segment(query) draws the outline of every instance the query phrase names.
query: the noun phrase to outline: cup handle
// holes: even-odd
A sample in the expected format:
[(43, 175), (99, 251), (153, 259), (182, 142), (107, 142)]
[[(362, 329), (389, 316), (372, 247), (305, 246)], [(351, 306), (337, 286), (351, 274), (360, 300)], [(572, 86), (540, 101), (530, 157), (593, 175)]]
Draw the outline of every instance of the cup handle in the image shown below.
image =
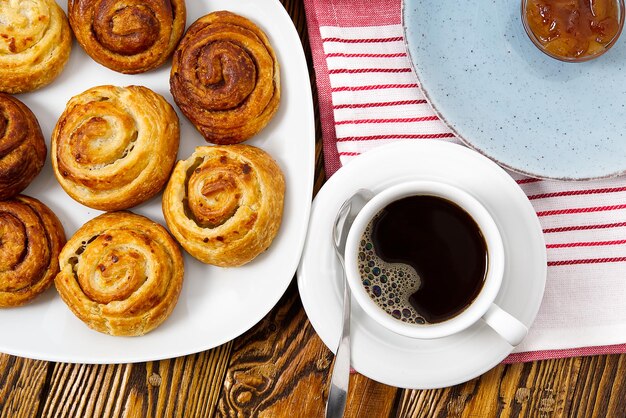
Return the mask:
[(492, 303), (490, 307), (483, 317), (483, 320), (512, 346), (516, 346), (524, 339), (528, 332), (528, 328), (517, 319), (507, 312), (502, 309), (497, 305)]

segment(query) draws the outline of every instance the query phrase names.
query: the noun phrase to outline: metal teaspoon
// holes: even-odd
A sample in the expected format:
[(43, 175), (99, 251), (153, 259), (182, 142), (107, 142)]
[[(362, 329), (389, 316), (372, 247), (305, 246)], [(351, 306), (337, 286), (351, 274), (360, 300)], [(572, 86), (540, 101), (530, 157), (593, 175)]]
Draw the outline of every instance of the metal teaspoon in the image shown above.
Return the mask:
[(332, 232), (334, 249), (342, 267), (342, 281), (344, 286), (343, 301), (342, 332), (340, 341), (337, 350), (331, 378), (331, 387), (326, 406), (326, 418), (338, 418), (343, 416), (345, 408), (349, 383), (350, 361), (350, 328), (351, 294), (345, 275), (344, 253), (348, 233), (352, 224), (358, 213), (372, 196), (372, 191), (361, 189), (344, 202), (337, 214)]

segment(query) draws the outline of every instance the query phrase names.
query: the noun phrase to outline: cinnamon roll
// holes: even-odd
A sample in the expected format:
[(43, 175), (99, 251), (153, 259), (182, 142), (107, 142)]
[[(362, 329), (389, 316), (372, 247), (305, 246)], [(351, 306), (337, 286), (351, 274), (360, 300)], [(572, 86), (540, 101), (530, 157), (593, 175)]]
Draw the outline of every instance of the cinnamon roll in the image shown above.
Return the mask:
[(282, 219), (285, 185), (283, 175), (278, 165), (268, 154), (256, 147), (244, 145), (198, 147), (188, 159), (177, 163), (162, 199), (163, 211), (169, 229), (182, 246), (193, 256), (204, 263), (225, 267), (242, 265), (249, 262), (269, 247), (277, 233)]
[(49, 288), (59, 270), (58, 256), (65, 241), (65, 236), (63, 228), (59, 220), (50, 209), (38, 200), (22, 195), (10, 200), (0, 201), (0, 308), (20, 306), (28, 302)]
[(10, 95), (0, 93), (0, 200), (11, 198), (25, 189), (40, 172), (45, 162), (47, 150), (41, 129), (35, 116), (25, 104)]
[(150, 199), (164, 187), (175, 161), (180, 138), (178, 117), (172, 107), (163, 97), (144, 87), (138, 86), (121, 87), (101, 86), (90, 89), (71, 99), (52, 133), (51, 156), (54, 172), (63, 189), (73, 198), (84, 205), (101, 210), (116, 210), (129, 208)]
[(170, 88), (175, 101), (185, 115), (208, 141), (217, 144), (230, 144), (239, 143), (251, 137), (265, 127), (278, 109), (280, 98), (280, 81), (278, 61), (266, 35), (250, 20), (226, 11), (218, 11), (202, 17), (191, 25), (175, 53), (170, 78)]
[(130, 74), (141, 73), (158, 67), (168, 59), (178, 44), (185, 28), (186, 12), (184, 0), (68, 0), (68, 11), (70, 23), (77, 39), (87, 54), (99, 63), (115, 71)]
[(56, 287), (63, 300), (74, 314), (92, 329), (109, 335), (131, 336), (144, 335), (160, 325), (173, 311), (182, 288), (184, 269), (182, 255), (176, 243), (162, 226), (145, 217), (128, 212), (113, 212), (103, 214), (91, 220), (81, 227), (62, 249), (59, 259), (60, 271), (55, 280)]
[(48, 84), (60, 74), (69, 58), (71, 47), (71, 31), (65, 14), (54, 0), (31, 0), (27, 1), (11, 0), (2, 0), (0, 4), (0, 92), (19, 93), (31, 91)]

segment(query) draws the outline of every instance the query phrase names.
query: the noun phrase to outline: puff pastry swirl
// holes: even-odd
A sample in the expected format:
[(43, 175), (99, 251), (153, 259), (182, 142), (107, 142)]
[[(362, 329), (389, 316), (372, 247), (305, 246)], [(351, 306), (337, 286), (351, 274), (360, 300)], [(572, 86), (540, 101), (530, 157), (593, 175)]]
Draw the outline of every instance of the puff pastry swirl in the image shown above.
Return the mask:
[(162, 202), (166, 222), (173, 235), (190, 254), (202, 262), (223, 267), (239, 266), (249, 262), (269, 247), (277, 233), (282, 219), (285, 186), (284, 177), (278, 165), (267, 153), (256, 147), (246, 145), (208, 146), (198, 147), (188, 160), (178, 162), (167, 185)]
[(220, 11), (204, 16), (191, 25), (175, 53), (170, 76), (170, 87), (174, 99), (182, 111), (208, 141), (217, 144), (230, 144), (239, 143), (251, 137), (265, 127), (277, 110), (280, 102), (280, 80), (278, 60), (265, 34), (250, 20), (230, 12)]
[(62, 249), (59, 259), (60, 271), (55, 280), (56, 287), (63, 300), (74, 314), (91, 328), (100, 332), (112, 335), (129, 336), (143, 335), (160, 325), (172, 312), (177, 302), (182, 287), (184, 270), (182, 255), (176, 243), (162, 226), (145, 217), (127, 212), (111, 212), (96, 217), (81, 227)]
[(45, 162), (47, 150), (41, 129), (35, 116), (25, 104), (10, 95), (0, 93), (0, 199), (7, 199), (16, 195), (26, 188), (39, 173)]
[(51, 156), (54, 172), (63, 189), (73, 198), (84, 205), (101, 210), (116, 210), (129, 208), (147, 200), (160, 191), (166, 183), (176, 158), (180, 138), (178, 117), (172, 107), (163, 97), (144, 87), (138, 86), (121, 87), (101, 86), (90, 89), (71, 99), (52, 133)]
[(0, 308), (13, 307), (25, 304), (49, 288), (59, 270), (58, 256), (65, 241), (65, 236), (63, 228), (59, 220), (50, 209), (38, 200), (20, 194), (12, 200), (0, 201)]
[(56, 78), (62, 71), (69, 57), (71, 48), (71, 33), (67, 18), (63, 11), (54, 0), (2, 0), (0, 4), (0, 92), (19, 93), (31, 91), (46, 85)]
[(141, 73), (158, 67), (166, 61), (175, 49), (185, 29), (186, 11), (184, 0), (68, 0), (68, 11), (70, 23), (78, 41), (87, 53), (97, 62), (115, 71), (130, 74)]

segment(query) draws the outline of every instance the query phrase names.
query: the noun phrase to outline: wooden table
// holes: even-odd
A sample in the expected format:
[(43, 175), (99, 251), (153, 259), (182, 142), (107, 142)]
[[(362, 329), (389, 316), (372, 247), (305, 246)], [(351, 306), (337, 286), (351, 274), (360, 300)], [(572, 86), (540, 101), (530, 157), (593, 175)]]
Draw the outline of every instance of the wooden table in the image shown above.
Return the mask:
[[(315, 333), (304, 312), (294, 280), (284, 296), (273, 310), (258, 324), (242, 336), (218, 348), (185, 357), (148, 363), (113, 365), (76, 365), (31, 360), (0, 354), (0, 417), (190, 417), (224, 416), (229, 417), (323, 417), (333, 356)], [(357, 374), (352, 375), (346, 417), (488, 417), (492, 416), (567, 417), (621, 417), (626, 415), (626, 355), (610, 355), (545, 361), (497, 367), (479, 378), (455, 387), (431, 391), (403, 390), (381, 384)], [(313, 89), (315, 85), (303, 4), (300, 0), (282, 0), (298, 30), (307, 54)], [(316, 192), (324, 182), (319, 116), (317, 114)]]

